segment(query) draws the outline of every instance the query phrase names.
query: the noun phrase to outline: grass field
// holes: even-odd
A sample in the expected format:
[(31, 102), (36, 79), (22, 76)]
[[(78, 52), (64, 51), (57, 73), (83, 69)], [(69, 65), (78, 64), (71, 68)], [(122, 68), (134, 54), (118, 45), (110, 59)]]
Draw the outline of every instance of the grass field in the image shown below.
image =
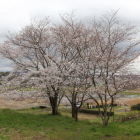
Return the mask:
[[(109, 126), (107, 127), (103, 127), (102, 124), (100, 117), (95, 115), (79, 113), (79, 121), (75, 123), (75, 120), (71, 118), (71, 114), (70, 110), (65, 108), (61, 109), (60, 110), (60, 115), (56, 116), (49, 115), (51, 114), (51, 113), (50, 109), (42, 109), (44, 110), (33, 108), (31, 109), (12, 110), (8, 109), (0, 109), (0, 140), (140, 140), (140, 132), (139, 128), (140, 124), (140, 118), (126, 122), (120, 123), (122, 122), (113, 122), (113, 117), (110, 118)], [(116, 110), (120, 110), (124, 108), (119, 107), (115, 107), (116, 112), (115, 113), (115, 119), (119, 117), (120, 116), (125, 115), (125, 112), (119, 112)], [(127, 100), (128, 104), (132, 105), (135, 104), (140, 103), (139, 99), (130, 99), (132, 100)], [(140, 95), (140, 93), (128, 92), (120, 93), (120, 94), (133, 95)]]
[(70, 110), (66, 109), (61, 109), (62, 114), (57, 116), (54, 116), (50, 115), (50, 110), (31, 109), (27, 110), (18, 110), (18, 111), (7, 109), (1, 109), (0, 112), (0, 140), (103, 140), (135, 140), (139, 140), (140, 136), (139, 125), (140, 127), (140, 119), (134, 120), (127, 122), (122, 123), (118, 122), (112, 122), (112, 118), (110, 119), (110, 123), (108, 127), (102, 127), (101, 119), (97, 116), (86, 114), (79, 114), (79, 116), (80, 120), (78, 122), (74, 122), (76, 121), (70, 117)]
[(118, 94), (130, 95), (140, 95), (140, 93), (128, 92), (122, 92)]

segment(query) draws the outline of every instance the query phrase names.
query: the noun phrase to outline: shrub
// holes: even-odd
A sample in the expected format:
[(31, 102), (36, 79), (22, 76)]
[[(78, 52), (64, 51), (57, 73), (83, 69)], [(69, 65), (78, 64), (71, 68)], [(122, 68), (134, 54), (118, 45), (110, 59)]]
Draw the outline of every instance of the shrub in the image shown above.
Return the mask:
[(31, 107), (31, 110), (38, 110), (40, 108), (38, 107)]
[[(84, 109), (80, 109), (79, 113), (80, 112), (83, 113), (92, 114), (99, 115), (99, 111), (98, 110), (94, 110)], [(111, 117), (113, 114), (114, 116), (114, 112), (110, 112)], [(102, 114), (105, 114), (103, 113), (105, 112), (101, 111)], [(106, 113), (109, 114), (109, 112)]]
[(140, 110), (140, 104), (135, 105), (131, 106), (131, 110)]
[[(102, 108), (103, 108), (103, 105), (98, 105), (100, 106), (96, 106)], [(111, 105), (114, 107), (118, 105), (116, 104)], [(106, 106), (111, 106), (109, 104)]]

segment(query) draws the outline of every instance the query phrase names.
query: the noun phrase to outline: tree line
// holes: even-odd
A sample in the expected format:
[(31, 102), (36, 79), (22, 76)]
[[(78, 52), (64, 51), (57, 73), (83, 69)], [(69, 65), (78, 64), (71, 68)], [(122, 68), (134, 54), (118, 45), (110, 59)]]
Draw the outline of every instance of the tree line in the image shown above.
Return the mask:
[(10, 72), (0, 72), (0, 78), (3, 76), (7, 76)]

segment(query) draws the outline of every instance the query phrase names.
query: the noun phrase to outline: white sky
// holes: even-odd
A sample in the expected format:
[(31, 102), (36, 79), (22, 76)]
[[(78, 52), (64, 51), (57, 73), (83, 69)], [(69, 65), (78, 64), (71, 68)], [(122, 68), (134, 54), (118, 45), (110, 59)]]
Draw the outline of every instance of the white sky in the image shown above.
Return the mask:
[[(76, 17), (85, 21), (93, 19), (95, 16), (96, 18), (100, 17), (107, 12), (109, 12), (112, 10), (119, 10), (118, 16), (122, 21), (127, 23), (127, 22), (131, 21), (131, 25), (136, 25), (140, 30), (140, 0), (0, 0), (0, 40), (1, 44), (6, 38), (5, 37), (8, 33), (8, 31), (12, 32), (16, 32), (20, 30), (21, 28), (30, 23), (30, 19), (35, 17), (40, 19), (46, 17), (44, 16), (49, 16), (52, 21), (56, 23), (57, 22), (59, 22), (60, 18), (59, 19), (59, 14), (69, 13), (73, 11), (74, 10), (76, 10)], [(7, 71), (11, 70), (10, 62), (5, 59), (0, 59), (0, 71)], [(139, 71), (140, 69), (140, 62), (136, 63), (135, 62), (135, 66)]]

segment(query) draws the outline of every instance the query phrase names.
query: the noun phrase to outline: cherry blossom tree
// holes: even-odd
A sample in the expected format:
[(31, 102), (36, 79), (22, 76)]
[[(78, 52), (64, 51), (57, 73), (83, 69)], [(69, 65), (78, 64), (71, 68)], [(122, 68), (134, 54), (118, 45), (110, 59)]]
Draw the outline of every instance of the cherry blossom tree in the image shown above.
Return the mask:
[(31, 24), (23, 28), (19, 33), (11, 34), (7, 37), (8, 39), (5, 43), (1, 44), (1, 46), (0, 51), (3, 56), (4, 57), (9, 59), (14, 62), (15, 67), (8, 77), (6, 77), (6, 84), (13, 87), (17, 86), (24, 87), (28, 86), (30, 87), (32, 86), (39, 89), (39, 92), (41, 92), (41, 94), (47, 94), (48, 98), (49, 98), (52, 109), (52, 114), (57, 116), (58, 112), (58, 107), (61, 100), (64, 94), (60, 91), (63, 80), (61, 77), (61, 72), (58, 68), (57, 65), (62, 60), (57, 59), (57, 57), (61, 58), (61, 56), (57, 56), (61, 53), (56, 53), (58, 49), (52, 36), (51, 29), (49, 25), (49, 20), (50, 19), (46, 18), (43, 20), (32, 20)]
[(65, 64), (61, 62), (61, 67), (60, 65), (64, 77), (65, 77), (66, 80), (65, 81), (63, 84), (65, 95), (71, 105), (72, 113), (72, 117), (76, 119), (77, 122), (78, 120), (78, 112), (81, 107), (82, 106), (85, 99), (86, 90), (89, 88), (86, 78), (86, 71), (84, 68), (84, 63), (82, 58), (81, 55), (86, 48), (87, 47), (88, 39), (88, 29), (82, 22), (78, 21), (75, 17), (74, 12), (70, 13), (72, 14), (66, 14), (62, 16), (61, 17), (61, 18), (63, 22), (61, 25), (55, 25), (55, 28), (53, 29), (54, 33), (54, 37), (60, 49), (59, 49), (63, 55), (61, 55), (62, 57), (63, 62), (65, 62)]
[[(102, 20), (95, 21), (97, 20), (92, 21), (91, 45), (91, 47), (89, 47), (87, 66), (89, 67), (89, 76), (91, 80), (93, 86), (88, 91), (88, 97), (89, 97), (95, 101), (99, 110), (103, 123), (104, 126), (107, 126), (115, 99), (117, 97), (118, 93), (126, 90), (127, 89), (136, 87), (138, 81), (132, 76), (130, 68), (130, 63), (132, 63), (135, 58), (139, 55), (139, 51), (135, 51), (134, 47), (140, 44), (140, 41), (135, 39), (133, 36), (138, 32), (134, 29), (135, 27), (128, 24), (121, 24), (121, 23), (117, 18), (117, 11), (112, 11), (112, 12), (105, 15), (100, 19)], [(102, 114), (100, 107), (99, 108), (100, 103), (103, 107), (103, 112)]]
[[(83, 50), (82, 48), (86, 47), (87, 37), (87, 31), (85, 26), (80, 22), (76, 22), (73, 18), (74, 16), (73, 13), (71, 15), (61, 16), (63, 24), (52, 27), (48, 26), (49, 22), (47, 18), (41, 21), (34, 21), (28, 26), (22, 29), (21, 33), (15, 34), (10, 34), (8, 37), (8, 41), (1, 45), (1, 52), (3, 56), (13, 61), (15, 65), (14, 69), (6, 79), (6, 84), (8, 84), (8, 87), (13, 86), (25, 87), (29, 86), (36, 86), (39, 90), (37, 91), (41, 92), (39, 95), (44, 97), (46, 92), (49, 98), (52, 109), (52, 114), (57, 114), (57, 109), (60, 102), (64, 94), (64, 90), (62, 88), (66, 89), (67, 88), (71, 88), (64, 83), (69, 83), (72, 87), (77, 88), (76, 85), (82, 87), (82, 90), (86, 87), (87, 89), (85, 80), (80, 80), (80, 83), (75, 85), (74, 83), (76, 82), (75, 77), (84, 78), (86, 71), (82, 71), (83, 69), (82, 59), (81, 59), (80, 55)], [(78, 110), (76, 105), (78, 101), (76, 101), (79, 96), (77, 93), (79, 89), (73, 93), (77, 96), (72, 96), (72, 102), (70, 102), (72, 106), (72, 117), (76, 118)], [(82, 106), (85, 93), (83, 91), (80, 93), (80, 97), (82, 93), (81, 104), (79, 108)], [(24, 99), (23, 95), (26, 95), (22, 92), (17, 96), (22, 95), (20, 98)], [(17, 93), (17, 90), (13, 93)], [(34, 94), (37, 96), (38, 98), (38, 94)]]
[[(117, 18), (117, 12), (112, 11), (112, 12), (105, 15), (99, 20), (93, 20), (90, 26), (76, 20), (73, 13), (64, 15), (61, 16), (62, 22), (61, 24), (50, 26), (48, 17), (41, 21), (33, 20), (30, 25), (26, 26), (18, 33), (9, 35), (7, 41), (0, 45), (0, 52), (3, 56), (5, 58), (12, 60), (15, 66), (13, 70), (5, 80), (6, 87), (9, 87), (13, 89), (21, 87), (32, 87), (38, 89), (34, 92), (39, 92), (39, 94), (33, 94), (39, 97), (41, 96), (45, 98), (48, 97), (52, 108), (52, 114), (54, 115), (58, 114), (58, 107), (61, 100), (65, 93), (65, 95), (71, 104), (72, 110), (72, 117), (77, 120), (78, 112), (84, 101), (89, 98), (94, 100), (98, 107), (104, 126), (107, 126), (114, 102), (119, 92), (139, 86), (138, 80), (131, 74), (130, 65), (139, 54), (140, 53), (133, 48), (138, 45), (139, 45), (140, 41), (133, 37), (137, 32), (134, 27), (129, 24), (122, 24)], [(101, 103), (103, 107), (103, 114), (99, 106)], [(26, 94), (22, 92), (22, 97)], [(76, 106), (78, 102), (80, 106)]]

